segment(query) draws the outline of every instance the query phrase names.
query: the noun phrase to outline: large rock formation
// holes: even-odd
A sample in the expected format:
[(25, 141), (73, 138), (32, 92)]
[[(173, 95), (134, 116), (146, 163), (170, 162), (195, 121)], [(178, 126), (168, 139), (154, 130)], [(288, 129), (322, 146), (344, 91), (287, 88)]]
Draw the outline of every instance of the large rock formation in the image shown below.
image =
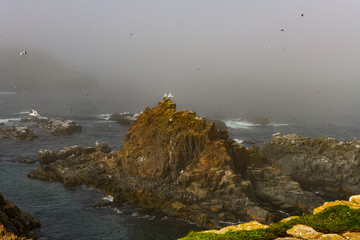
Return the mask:
[(277, 133), (272, 140), (257, 149), (267, 162), (279, 168), (293, 180), (299, 183), (303, 189), (316, 193), (320, 196), (330, 199), (345, 199), (352, 195), (360, 193), (360, 141), (356, 140), (341, 142), (333, 138), (303, 138), (294, 134), (282, 135)]
[(218, 130), (213, 122), (209, 122), (190, 111), (176, 111), (176, 105), (168, 99), (163, 99), (154, 109), (147, 108), (139, 116), (126, 135), (125, 141), (119, 152), (109, 152), (94, 148), (85, 148), (74, 147), (62, 150), (56, 153), (43, 151), (39, 155), (39, 162), (44, 164), (28, 176), (48, 180), (62, 181), (67, 185), (90, 184), (112, 195), (115, 202), (127, 202), (138, 205), (144, 210), (156, 211), (173, 216), (205, 226), (218, 226), (222, 222), (245, 220), (257, 220), (261, 222), (272, 222), (276, 216), (282, 215), (286, 212), (306, 212), (319, 205), (321, 201), (312, 193), (303, 191), (299, 185), (283, 174), (279, 168), (267, 164), (266, 159), (255, 149), (247, 149), (228, 138), (227, 130)]
[(40, 223), (35, 219), (28, 213), (21, 212), (12, 202), (8, 201), (3, 198), (2, 194), (0, 194), (0, 238), (7, 239), (25, 239), (25, 237), (31, 238), (35, 238), (36, 236), (32, 231), (33, 228), (40, 227)]

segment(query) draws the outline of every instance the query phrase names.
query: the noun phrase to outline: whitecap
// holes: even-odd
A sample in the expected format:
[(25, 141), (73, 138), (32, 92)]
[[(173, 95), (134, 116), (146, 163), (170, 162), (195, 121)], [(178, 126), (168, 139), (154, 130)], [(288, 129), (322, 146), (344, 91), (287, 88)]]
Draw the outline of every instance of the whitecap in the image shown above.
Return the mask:
[(104, 113), (106, 114), (99, 114), (98, 117), (99, 118), (107, 120), (111, 117), (112, 114)]
[(239, 119), (241, 120), (231, 120), (225, 121), (226, 126), (233, 129), (248, 129), (258, 125), (259, 124), (255, 124), (244, 120)]

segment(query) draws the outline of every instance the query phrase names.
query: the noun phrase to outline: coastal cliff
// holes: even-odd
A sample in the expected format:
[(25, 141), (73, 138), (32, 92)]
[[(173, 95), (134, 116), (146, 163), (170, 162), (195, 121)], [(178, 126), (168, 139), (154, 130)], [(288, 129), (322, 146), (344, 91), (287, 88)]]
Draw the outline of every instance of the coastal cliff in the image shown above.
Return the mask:
[(11, 201), (5, 200), (1, 193), (0, 196), (0, 239), (32, 239), (37, 237), (32, 230), (37, 227), (40, 227), (40, 223), (35, 219), (28, 213), (21, 212), (19, 208), (14, 205)]
[[(45, 180), (60, 181), (69, 186), (84, 184), (91, 185), (113, 196), (115, 203), (120, 204), (124, 202), (135, 204), (145, 211), (151, 211), (193, 222), (208, 228), (221, 226), (225, 222), (232, 222), (256, 220), (262, 223), (269, 223), (294, 214), (308, 213), (325, 201), (320, 196), (326, 196), (324, 187), (324, 194), (319, 194), (295, 177), (290, 167), (286, 168), (277, 160), (281, 159), (285, 162), (289, 153), (294, 154), (277, 138), (264, 146), (247, 149), (229, 138), (226, 130), (218, 130), (213, 122), (207, 121), (192, 111), (176, 110), (176, 106), (170, 99), (163, 99), (152, 109), (146, 108), (138, 117), (126, 135), (124, 143), (119, 151), (113, 152), (103, 143), (98, 143), (92, 147), (71, 146), (57, 152), (45, 151), (39, 152), (40, 167), (28, 175), (32, 177)], [(313, 151), (312, 147), (302, 151)], [(315, 147), (316, 143), (309, 144)]]

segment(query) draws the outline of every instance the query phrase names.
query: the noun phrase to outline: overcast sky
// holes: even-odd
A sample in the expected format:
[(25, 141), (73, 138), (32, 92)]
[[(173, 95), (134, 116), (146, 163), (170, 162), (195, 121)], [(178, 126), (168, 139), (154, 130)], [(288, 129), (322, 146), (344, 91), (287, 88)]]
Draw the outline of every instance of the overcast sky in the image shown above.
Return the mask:
[(105, 85), (113, 81), (122, 86), (133, 85), (139, 88), (139, 92), (147, 92), (147, 96), (162, 95), (164, 91), (173, 91), (180, 101), (197, 102), (201, 104), (216, 104), (219, 108), (228, 106), (229, 102), (257, 107), (270, 108), (277, 106), (322, 109), (340, 109), (349, 108), (349, 112), (360, 108), (359, 100), (360, 86), (360, 0), (354, 0), (194, 0), (159, 0), (155, 1), (139, 0), (118, 1), (82, 0), (0, 0), (0, 48), (13, 48), (19, 50), (27, 50), (30, 55), (40, 50), (76, 69), (89, 72)]

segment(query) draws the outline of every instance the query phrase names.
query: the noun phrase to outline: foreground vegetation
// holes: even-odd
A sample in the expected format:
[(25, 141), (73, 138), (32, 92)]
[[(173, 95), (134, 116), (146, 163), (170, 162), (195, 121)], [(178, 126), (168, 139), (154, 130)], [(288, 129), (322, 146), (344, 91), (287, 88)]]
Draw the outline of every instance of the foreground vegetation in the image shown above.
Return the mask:
[(250, 239), (257, 240), (270, 240), (282, 237), (288, 237), (287, 230), (298, 224), (301, 224), (309, 226), (319, 232), (326, 233), (342, 233), (347, 231), (356, 232), (360, 232), (360, 209), (353, 209), (345, 205), (338, 205), (324, 209), (319, 213), (312, 215), (304, 215), (290, 220), (286, 222), (280, 222), (271, 224), (268, 228), (263, 229), (249, 230), (233, 231), (231, 230), (223, 234), (219, 234), (210, 232), (192, 232), (180, 240), (199, 240), (197, 239), (206, 240), (246, 240)]

